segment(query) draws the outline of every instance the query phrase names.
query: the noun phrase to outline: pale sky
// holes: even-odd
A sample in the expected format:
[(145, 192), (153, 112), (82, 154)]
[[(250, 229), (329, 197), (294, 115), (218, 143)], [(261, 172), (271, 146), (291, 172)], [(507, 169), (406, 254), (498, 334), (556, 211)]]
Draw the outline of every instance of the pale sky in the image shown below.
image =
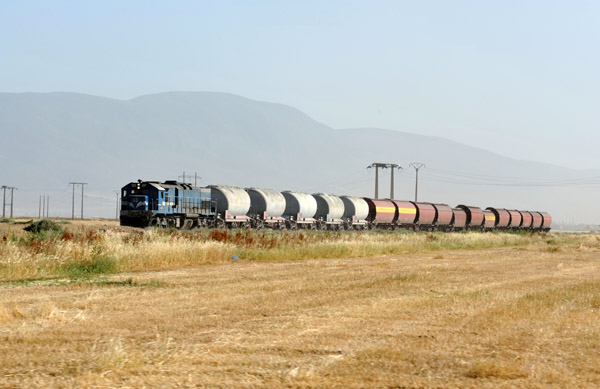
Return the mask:
[(568, 167), (600, 169), (600, 121), (598, 105), (600, 98), (600, 1), (167, 1), (0, 1), (0, 92), (35, 92), (70, 91), (123, 99), (165, 91), (220, 91), (293, 106), (333, 128), (376, 127), (444, 137), (512, 157), (547, 162)]

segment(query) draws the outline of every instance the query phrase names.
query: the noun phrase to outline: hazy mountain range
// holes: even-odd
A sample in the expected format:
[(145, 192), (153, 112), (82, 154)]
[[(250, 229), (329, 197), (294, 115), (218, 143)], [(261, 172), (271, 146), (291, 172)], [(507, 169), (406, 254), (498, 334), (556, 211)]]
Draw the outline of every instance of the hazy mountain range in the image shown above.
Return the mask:
[[(448, 203), (453, 206), (464, 203), (485, 207), (490, 206), (548, 211), (559, 221), (599, 224), (598, 184), (585, 178), (600, 177), (600, 171), (579, 171), (537, 162), (507, 158), (494, 153), (494, 143), (486, 150), (470, 147), (448, 139), (382, 129), (333, 129), (288, 106), (251, 100), (231, 94), (206, 92), (171, 92), (143, 96), (126, 101), (72, 93), (0, 93), (1, 166), (0, 185), (16, 186), (14, 214), (37, 216), (40, 195), (50, 196), (50, 216), (70, 216), (72, 193), (68, 182), (85, 182), (85, 216), (115, 216), (116, 191), (125, 184), (138, 179), (166, 180), (197, 172), (200, 185), (221, 184), (373, 196), (374, 172), (365, 168), (373, 162), (397, 163), (405, 168), (395, 175), (395, 198), (414, 199), (415, 171), (408, 166), (412, 162), (426, 163), (419, 176), (419, 200)], [(380, 197), (389, 197), (389, 170), (380, 174)], [(77, 188), (75, 208), (79, 212), (80, 192)]]

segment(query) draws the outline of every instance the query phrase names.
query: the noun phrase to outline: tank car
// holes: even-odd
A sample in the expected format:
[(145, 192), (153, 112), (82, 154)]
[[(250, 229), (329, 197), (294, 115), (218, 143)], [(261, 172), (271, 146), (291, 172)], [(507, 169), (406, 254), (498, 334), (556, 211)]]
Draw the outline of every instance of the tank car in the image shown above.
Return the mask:
[(369, 214), (368, 219), (370, 226), (375, 228), (394, 229), (396, 226), (396, 221), (398, 217), (398, 209), (394, 202), (394, 201), (386, 199), (378, 199), (364, 198), (369, 207)]
[(434, 224), (436, 217), (436, 210), (432, 203), (412, 202), (417, 209), (417, 213), (416, 218), (414, 224), (415, 224), (414, 229), (417, 230), (421, 230), (434, 231)]
[(286, 228), (286, 219), (281, 216), (285, 213), (286, 202), (285, 197), (279, 192), (271, 189), (251, 188), (246, 189), (250, 197), (250, 208), (247, 215), (252, 219), (252, 227), (259, 228), (265, 227), (275, 229), (282, 229)]
[(251, 226), (250, 219), (247, 215), (250, 208), (250, 195), (242, 188), (231, 186), (210, 185), (209, 187), (212, 198), (215, 203), (215, 211), (217, 215), (217, 227), (230, 227), (234, 228)]
[(532, 214), (530, 212), (526, 211), (519, 211), (521, 215), (523, 222), (522, 220), (521, 229), (523, 230), (527, 230), (531, 229), (533, 220)]
[(495, 229), (496, 221), (496, 217), (492, 211), (487, 210), (483, 210), (484, 217), (483, 228), (484, 231), (490, 231), (494, 229)]
[(540, 212), (541, 216), (542, 214), (543, 222), (541, 228), (544, 232), (549, 232), (551, 228), (552, 218), (547, 212)]
[(510, 223), (508, 227), (510, 229), (516, 231), (520, 229), (523, 222), (523, 218), (521, 213), (519, 211), (515, 210), (506, 210), (509, 212), (510, 216)]
[(494, 214), (495, 218), (495, 228), (501, 230), (505, 230), (510, 228), (511, 222), (511, 214), (508, 210), (500, 208), (489, 207), (485, 209), (490, 211)]
[(292, 229), (302, 228), (305, 229), (317, 229), (316, 219), (314, 218), (317, 211), (317, 203), (314, 197), (307, 193), (289, 191), (285, 191), (281, 194), (285, 197), (286, 205), (283, 215), (284, 218), (286, 218), (288, 227)]
[(416, 218), (417, 220), (417, 209), (416, 205), (412, 202), (408, 201), (404, 201), (392, 200), (397, 210), (397, 216), (395, 222), (396, 225), (401, 228), (405, 228), (414, 229), (415, 223)]
[(485, 216), (483, 211), (479, 207), (464, 205), (459, 205), (456, 207), (461, 209), (465, 212), (466, 216), (466, 224), (465, 228), (469, 230), (481, 230), (484, 224), (484, 220)]
[(340, 197), (334, 195), (322, 193), (313, 194), (317, 204), (317, 209), (314, 217), (316, 217), (319, 228), (337, 230), (344, 228), (343, 216), (345, 211), (345, 207), (344, 203)]
[(459, 208), (458, 207), (452, 209), (453, 213), (453, 215), (451, 223), (451, 227), (453, 231), (461, 231), (465, 229), (466, 229), (467, 223), (467, 215), (464, 209), (463, 208)]
[(453, 217), (453, 213), (452, 208), (445, 204), (432, 204), (435, 210), (435, 214), (434, 225), (437, 230), (444, 231), (450, 231), (452, 227), (451, 225)]
[(530, 211), (529, 213), (532, 215), (532, 221), (531, 230), (536, 231), (536, 230), (540, 230), (543, 224), (543, 217), (541, 213), (537, 212)]
[(369, 206), (367, 202), (364, 198), (351, 196), (340, 196), (344, 204), (344, 210), (343, 219), (345, 220), (347, 229), (359, 229), (361, 230), (367, 228), (369, 224), (367, 219), (369, 215)]

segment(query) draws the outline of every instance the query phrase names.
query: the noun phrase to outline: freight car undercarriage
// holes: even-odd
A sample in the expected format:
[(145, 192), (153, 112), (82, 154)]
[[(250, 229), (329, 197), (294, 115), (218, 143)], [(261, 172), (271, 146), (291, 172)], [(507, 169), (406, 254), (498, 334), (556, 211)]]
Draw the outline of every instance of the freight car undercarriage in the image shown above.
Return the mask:
[(121, 215), (121, 225), (144, 228), (150, 227), (162, 229), (179, 229), (188, 230), (198, 228), (221, 229), (251, 229), (292, 230), (353, 231), (376, 230), (406, 230), (420, 232), (450, 232), (473, 231), (480, 232), (503, 231), (549, 232), (550, 228), (510, 228), (456, 227), (444, 225), (437, 226), (433, 225), (415, 225), (377, 224), (366, 222), (354, 223), (351, 219), (333, 223), (329, 223), (319, 220), (298, 220), (283, 219), (272, 222), (266, 222), (258, 217), (247, 217), (243, 219), (224, 218), (219, 215), (215, 217), (210, 217), (199, 215), (171, 214), (150, 214), (143, 215), (139, 213), (135, 215)]

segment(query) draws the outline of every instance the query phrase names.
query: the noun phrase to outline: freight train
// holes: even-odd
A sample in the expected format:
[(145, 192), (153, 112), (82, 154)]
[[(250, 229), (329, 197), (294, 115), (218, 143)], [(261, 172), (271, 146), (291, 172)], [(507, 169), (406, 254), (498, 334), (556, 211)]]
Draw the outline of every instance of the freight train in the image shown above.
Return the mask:
[(123, 187), (121, 191), (121, 202), (120, 221), (121, 225), (140, 227), (189, 228), (201, 227), (220, 228), (250, 228), (334, 230), (393, 229), (399, 228), (432, 231), (458, 231), (467, 230), (484, 231), (499, 230), (550, 231), (552, 217), (546, 212), (512, 210), (490, 207), (483, 209), (474, 206), (462, 205), (453, 208), (444, 204), (349, 196), (339, 196), (322, 193), (311, 194), (291, 191), (280, 192), (270, 189), (212, 185), (207, 187), (198, 187), (185, 183), (174, 181), (159, 182), (138, 180)]

